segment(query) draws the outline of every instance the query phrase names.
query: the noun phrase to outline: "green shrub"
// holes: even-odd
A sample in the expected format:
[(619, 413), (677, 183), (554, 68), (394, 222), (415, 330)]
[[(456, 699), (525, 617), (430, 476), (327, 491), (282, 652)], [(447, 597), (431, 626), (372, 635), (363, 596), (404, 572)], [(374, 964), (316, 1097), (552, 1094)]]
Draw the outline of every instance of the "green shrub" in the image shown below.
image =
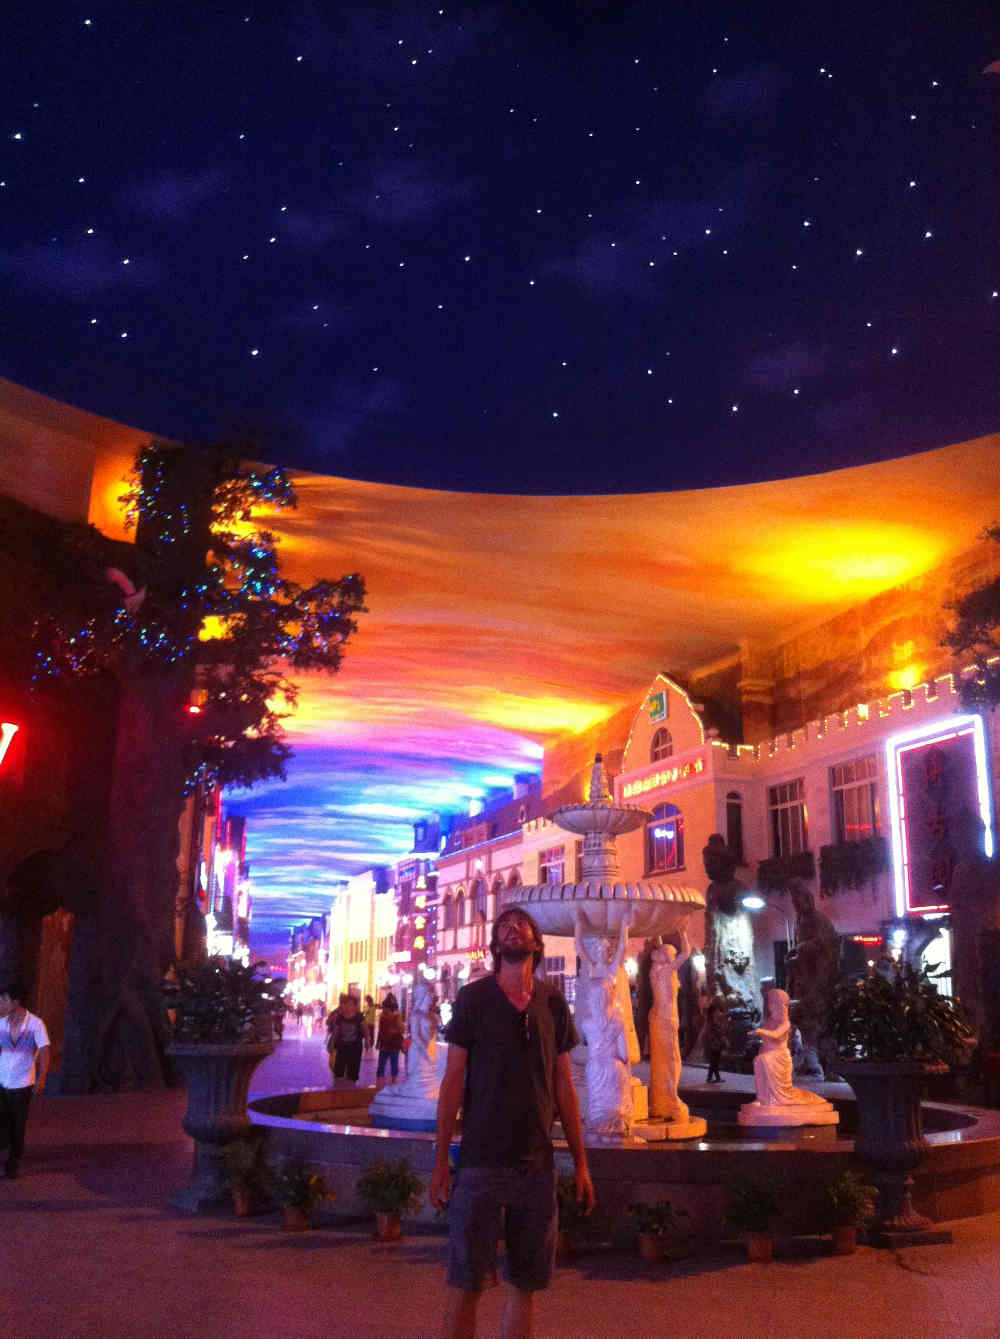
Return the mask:
[(968, 1054), (974, 1037), (958, 1004), (940, 994), (927, 968), (917, 969), (905, 963), (895, 963), (889, 976), (875, 973), (860, 981), (841, 982), (836, 988), (829, 1026), (842, 1057), (879, 1061), (918, 1061), (949, 1064), (961, 1063)]
[(841, 1226), (860, 1228), (874, 1215), (878, 1192), (855, 1172), (848, 1170), (823, 1186), (820, 1204), (823, 1225), (826, 1230)]
[(335, 1199), (322, 1174), (309, 1170), (305, 1165), (298, 1163), (284, 1168), (275, 1176), (271, 1187), (274, 1198), (281, 1206), (296, 1207), (310, 1213), (321, 1201)]
[(776, 1180), (747, 1175), (734, 1177), (727, 1183), (726, 1215), (727, 1221), (738, 1233), (769, 1233), (774, 1230), (781, 1216), (782, 1189)]
[(379, 1158), (365, 1168), (356, 1185), (356, 1193), (374, 1213), (397, 1213), (402, 1216), (415, 1212), (420, 1206), (425, 1185), (412, 1169), (408, 1160), (404, 1158), (393, 1162)]
[(659, 1237), (666, 1237), (679, 1230), (682, 1225), (681, 1220), (690, 1217), (685, 1209), (676, 1209), (667, 1199), (654, 1202), (637, 1202), (630, 1204), (629, 1208), (638, 1234)]

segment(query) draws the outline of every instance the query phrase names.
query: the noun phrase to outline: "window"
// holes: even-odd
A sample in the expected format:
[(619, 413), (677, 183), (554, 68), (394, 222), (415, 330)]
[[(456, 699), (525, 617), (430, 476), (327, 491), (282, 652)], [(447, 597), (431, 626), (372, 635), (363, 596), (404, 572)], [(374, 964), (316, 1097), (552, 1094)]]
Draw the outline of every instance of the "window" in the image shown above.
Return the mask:
[(543, 972), (546, 983), (556, 988), (561, 992), (564, 992), (565, 976), (565, 956), (554, 956), (543, 958)]
[(740, 864), (744, 864), (742, 815), (742, 798), (739, 792), (731, 791), (726, 795), (726, 843)]
[(652, 818), (646, 829), (646, 873), (663, 872), (684, 868), (683, 819), (680, 809), (670, 804), (663, 804), (654, 808)]
[(466, 924), (466, 906), (467, 900), (463, 889), (459, 889), (455, 898), (455, 927), (460, 928)]
[(564, 877), (565, 859), (565, 847), (561, 845), (540, 851), (539, 856), (539, 883), (550, 884), (561, 884), (565, 881)]
[(879, 817), (875, 755), (865, 757), (834, 766), (830, 772), (833, 797), (834, 839), (838, 842), (855, 842), (876, 835), (879, 831)]
[(473, 903), (474, 919), (485, 922), (487, 915), (487, 887), (484, 879), (479, 879), (474, 886), (472, 894)]
[(808, 849), (807, 819), (805, 800), (804, 778), (797, 779), (768, 788), (768, 801), (772, 833), (772, 855), (777, 858), (792, 855)]
[(671, 756), (673, 752), (673, 746), (671, 733), (666, 727), (660, 727), (653, 734), (650, 750), (650, 762), (657, 762)]
[(454, 902), (450, 895), (446, 895), (441, 905), (441, 928), (445, 930), (454, 928)]

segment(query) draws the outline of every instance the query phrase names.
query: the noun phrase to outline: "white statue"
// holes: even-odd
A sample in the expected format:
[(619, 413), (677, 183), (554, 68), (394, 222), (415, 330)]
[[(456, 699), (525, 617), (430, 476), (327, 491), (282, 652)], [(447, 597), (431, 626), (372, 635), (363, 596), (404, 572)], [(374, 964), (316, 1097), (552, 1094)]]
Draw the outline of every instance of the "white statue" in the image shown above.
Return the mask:
[(693, 952), (686, 931), (681, 930), (681, 953), (671, 945), (661, 945), (653, 950), (650, 978), (654, 1001), (648, 1016), (650, 1047), (650, 1074), (649, 1107), (650, 1116), (664, 1118), (671, 1122), (689, 1122), (689, 1108), (678, 1096), (678, 1085), (682, 1065), (679, 1041), (679, 1018), (677, 1004), (679, 985), (679, 971)]
[(401, 1083), (388, 1086), (377, 1093), (369, 1109), (372, 1125), (426, 1130), (435, 1128), (442, 1065), (436, 1038), (439, 1020), (439, 1013), (430, 982), (419, 980), (414, 987), (409, 1024), (411, 1043), (407, 1056), (407, 1076)]
[(591, 1007), (584, 1025), (584, 1037), (587, 1043), (585, 1127), (589, 1135), (619, 1137), (628, 1135), (631, 1126), (633, 1106), (627, 1036), (614, 978), (606, 976), (594, 982), (590, 999)]
[(578, 910), (575, 920), (575, 947), (585, 969), (585, 1008), (581, 1013), (581, 1031), (587, 1044), (585, 1128), (589, 1134), (601, 1136), (628, 1136), (633, 1114), (631, 1063), (637, 1062), (639, 1055), (624, 964), (629, 924), (628, 912), (623, 912), (617, 944), (607, 936), (585, 936), (583, 913)]
[(407, 1074), (403, 1084), (399, 1085), (400, 1091), (437, 1100), (439, 1084), (437, 1035), (439, 1015), (433, 992), (429, 983), (422, 980), (414, 986), (409, 1024), (411, 1044), (406, 1056)]
[(780, 1126), (837, 1124), (839, 1117), (831, 1103), (816, 1093), (794, 1087), (792, 1081), (792, 1058), (788, 1043), (791, 1027), (789, 1016), (789, 995), (781, 989), (771, 988), (766, 997), (764, 1025), (750, 1032), (762, 1039), (760, 1050), (754, 1062), (756, 1100), (741, 1107), (737, 1116), (741, 1125), (771, 1125)]
[(627, 1039), (629, 1064), (638, 1064), (641, 1055), (633, 1018), (628, 978), (624, 966), (630, 920), (628, 909), (623, 912), (617, 943), (608, 935), (595, 934), (587, 924), (582, 909), (577, 908), (574, 924), (574, 940), (575, 950), (581, 961), (584, 990), (583, 1010), (578, 1009), (582, 1031), (593, 1000), (599, 995), (596, 984), (606, 979), (613, 979)]

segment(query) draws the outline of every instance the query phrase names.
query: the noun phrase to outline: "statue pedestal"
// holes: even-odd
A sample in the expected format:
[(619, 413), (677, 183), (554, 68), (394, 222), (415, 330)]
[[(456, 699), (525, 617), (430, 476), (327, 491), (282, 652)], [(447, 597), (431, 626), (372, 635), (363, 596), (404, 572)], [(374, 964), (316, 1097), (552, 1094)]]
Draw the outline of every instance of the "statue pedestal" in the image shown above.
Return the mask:
[(785, 1127), (818, 1125), (836, 1125), (840, 1117), (833, 1105), (818, 1097), (815, 1102), (780, 1105), (764, 1105), (756, 1101), (744, 1104), (738, 1110), (738, 1124), (745, 1127)]
[(369, 1106), (370, 1125), (380, 1128), (421, 1131), (432, 1131), (436, 1129), (437, 1101), (402, 1091), (401, 1087), (389, 1086), (380, 1091)]
[(700, 1138), (707, 1132), (707, 1122), (701, 1118), (690, 1118), (686, 1121), (669, 1121), (654, 1117), (647, 1120), (636, 1122), (632, 1127), (632, 1136), (645, 1142), (654, 1142)]

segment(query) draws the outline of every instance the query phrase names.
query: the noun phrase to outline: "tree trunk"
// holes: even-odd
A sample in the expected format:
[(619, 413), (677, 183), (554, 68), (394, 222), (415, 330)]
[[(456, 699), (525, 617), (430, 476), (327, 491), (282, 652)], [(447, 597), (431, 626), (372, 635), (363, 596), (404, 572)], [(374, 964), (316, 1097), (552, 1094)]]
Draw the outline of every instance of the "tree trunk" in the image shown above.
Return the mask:
[(174, 907), (177, 889), (178, 824), (183, 803), (183, 760), (179, 720), (190, 691), (192, 675), (188, 666), (153, 673), (128, 675), (122, 683), (109, 805), (105, 870), (99, 895), (96, 943), (97, 975), (88, 1070), (90, 1088), (148, 1087), (161, 1085), (167, 1077), (161, 981), (173, 958)]

